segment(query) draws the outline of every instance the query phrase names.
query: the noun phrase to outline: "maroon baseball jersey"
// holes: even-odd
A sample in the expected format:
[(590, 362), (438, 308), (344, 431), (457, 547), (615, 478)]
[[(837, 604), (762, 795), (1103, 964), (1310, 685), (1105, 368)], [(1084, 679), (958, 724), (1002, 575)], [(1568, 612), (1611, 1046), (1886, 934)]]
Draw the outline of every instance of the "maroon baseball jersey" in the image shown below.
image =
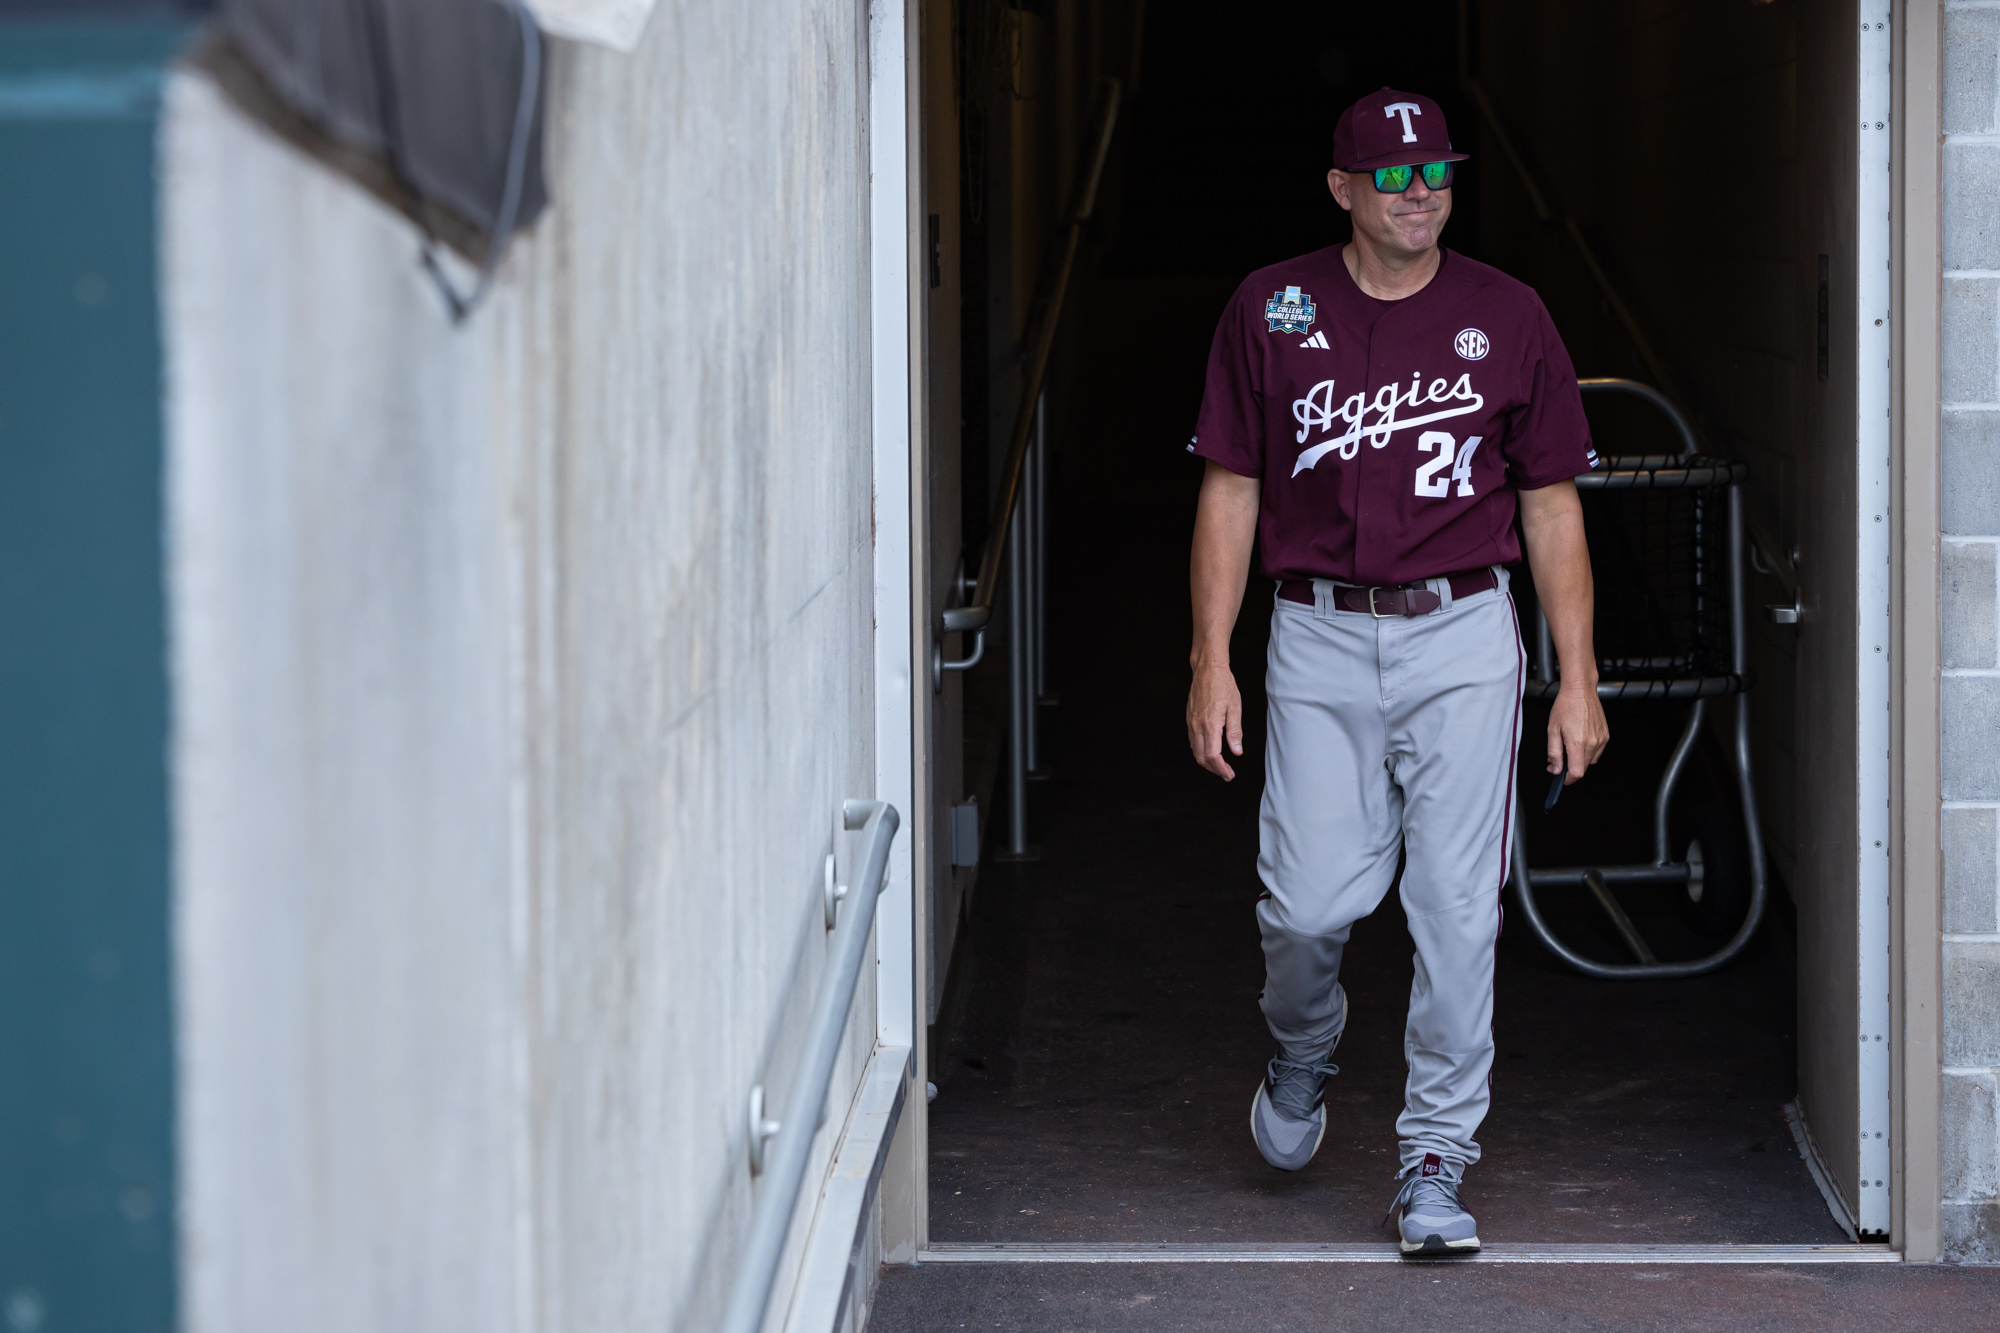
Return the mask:
[(1273, 578), (1323, 578), (1364, 585), (1393, 585), (1521, 559), (1514, 524), (1517, 489), (1535, 489), (1588, 472), (1597, 464), (1572, 363), (1539, 297), (1529, 287), (1485, 265), (1445, 250), (1433, 281), (1410, 298), (1383, 302), (1358, 289), (1336, 245), (1253, 273), (1232, 298), (1214, 336), (1197, 430), (1189, 450), (1263, 484), (1259, 530), (1264, 571)]

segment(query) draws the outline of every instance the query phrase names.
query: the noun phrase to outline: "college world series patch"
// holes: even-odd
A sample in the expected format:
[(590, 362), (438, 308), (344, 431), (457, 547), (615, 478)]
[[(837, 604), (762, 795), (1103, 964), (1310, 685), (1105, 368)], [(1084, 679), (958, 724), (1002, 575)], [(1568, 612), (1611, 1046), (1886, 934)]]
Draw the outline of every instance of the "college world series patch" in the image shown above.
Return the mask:
[(1305, 333), (1316, 317), (1316, 307), (1309, 295), (1303, 295), (1298, 286), (1289, 286), (1274, 294), (1266, 304), (1265, 313), (1269, 332)]

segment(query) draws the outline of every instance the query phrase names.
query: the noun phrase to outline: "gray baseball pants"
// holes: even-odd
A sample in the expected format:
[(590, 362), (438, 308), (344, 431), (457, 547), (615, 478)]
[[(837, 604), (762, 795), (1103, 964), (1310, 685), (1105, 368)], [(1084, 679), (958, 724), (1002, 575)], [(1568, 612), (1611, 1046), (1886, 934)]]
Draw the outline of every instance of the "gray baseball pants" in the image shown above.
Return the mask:
[(1261, 1008), (1286, 1059), (1308, 1064), (1325, 1061), (1345, 1027), (1348, 1007), (1337, 974), (1353, 924), (1379, 906), (1395, 876), (1399, 849), (1407, 856), (1399, 890), (1417, 952), (1405, 1035), (1406, 1103), (1396, 1125), (1405, 1169), (1436, 1152), (1454, 1176), (1480, 1157), (1474, 1135), (1489, 1106), (1495, 957), (1507, 860), (1525, 660), (1503, 569), (1498, 587), (1454, 602), (1443, 579), (1430, 581), (1445, 605), (1423, 618), (1380, 618), (1333, 608), (1330, 583), (1316, 582), (1317, 606), (1276, 599), (1267, 659), (1268, 732), (1258, 871), (1268, 892), (1256, 908), (1267, 965)]

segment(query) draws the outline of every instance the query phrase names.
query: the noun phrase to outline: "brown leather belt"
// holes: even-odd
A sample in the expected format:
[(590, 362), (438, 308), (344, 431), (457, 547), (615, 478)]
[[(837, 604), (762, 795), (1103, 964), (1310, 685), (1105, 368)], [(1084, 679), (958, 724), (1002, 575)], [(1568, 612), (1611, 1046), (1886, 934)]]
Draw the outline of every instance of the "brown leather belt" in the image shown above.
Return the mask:
[[(1406, 585), (1370, 587), (1336, 584), (1332, 599), (1335, 608), (1380, 618), (1425, 616), (1439, 609), (1442, 599), (1421, 582)], [(1454, 601), (1497, 587), (1497, 580), (1490, 566), (1447, 576)], [(1309, 606), (1316, 605), (1313, 581), (1291, 579), (1280, 582), (1278, 597)]]

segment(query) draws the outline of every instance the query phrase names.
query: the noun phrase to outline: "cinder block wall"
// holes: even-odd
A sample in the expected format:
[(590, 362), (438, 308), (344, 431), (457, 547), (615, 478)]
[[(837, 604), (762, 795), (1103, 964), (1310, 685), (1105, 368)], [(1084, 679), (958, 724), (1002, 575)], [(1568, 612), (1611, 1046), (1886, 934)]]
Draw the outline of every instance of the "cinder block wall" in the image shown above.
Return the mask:
[(1943, 473), (1943, 845), (1945, 862), (1944, 961), (1944, 1256), (1957, 1261), (2000, 1261), (2000, 983), (2000, 691), (2000, 636), (1996, 636), (1996, 553), (2000, 553), (2000, 8), (1960, 0), (1947, 7), (1945, 50)]

